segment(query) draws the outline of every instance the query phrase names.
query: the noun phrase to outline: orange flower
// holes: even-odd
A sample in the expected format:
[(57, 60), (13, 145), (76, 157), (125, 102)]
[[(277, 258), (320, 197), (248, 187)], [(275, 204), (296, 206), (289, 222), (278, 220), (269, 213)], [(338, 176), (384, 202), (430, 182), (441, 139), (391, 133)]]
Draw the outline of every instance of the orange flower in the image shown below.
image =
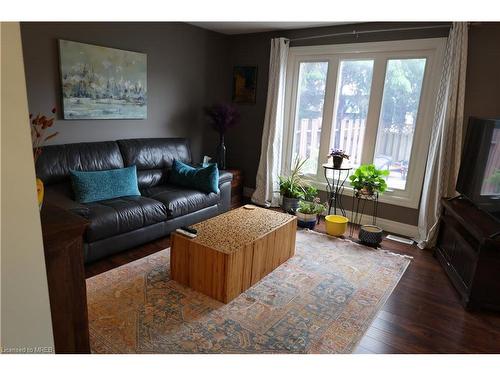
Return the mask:
[[(42, 147), (45, 142), (57, 136), (59, 132), (55, 132), (49, 135), (46, 135), (46, 129), (53, 126), (56, 117), (48, 117), (44, 115), (39, 114), (35, 117), (33, 117), (33, 114), (29, 114), (30, 123), (33, 149), (33, 154), (35, 163), (42, 151)], [(56, 109), (57, 108), (53, 107), (51, 112), (56, 114)]]

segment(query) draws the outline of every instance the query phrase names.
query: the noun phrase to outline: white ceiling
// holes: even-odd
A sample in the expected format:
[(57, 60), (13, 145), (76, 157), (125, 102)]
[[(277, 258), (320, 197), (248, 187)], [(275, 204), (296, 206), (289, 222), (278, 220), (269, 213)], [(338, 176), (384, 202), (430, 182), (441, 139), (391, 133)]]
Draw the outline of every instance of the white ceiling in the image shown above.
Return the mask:
[(282, 30), (306, 28), (347, 24), (351, 22), (274, 22), (188, 22), (190, 24), (213, 31), (225, 34), (236, 34), (251, 33), (271, 31)]

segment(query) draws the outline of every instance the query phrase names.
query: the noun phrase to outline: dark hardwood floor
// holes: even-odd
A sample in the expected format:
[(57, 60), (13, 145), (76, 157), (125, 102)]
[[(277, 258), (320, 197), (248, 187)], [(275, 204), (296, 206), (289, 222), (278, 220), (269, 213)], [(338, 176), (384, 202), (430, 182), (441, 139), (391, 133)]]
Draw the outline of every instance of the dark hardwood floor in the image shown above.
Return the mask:
[[(441, 267), (429, 251), (423, 251), (415, 247), (387, 240), (383, 240), (382, 248), (398, 253), (409, 255), (414, 258), (398, 285), (363, 337), (355, 353), (407, 353), (411, 354), (424, 353), (500, 353), (500, 313), (487, 311), (469, 312), (463, 309), (459, 302), (458, 296)], [(86, 269), (86, 276), (90, 277), (161, 250), (170, 246), (169, 238), (165, 238), (88, 265)], [(317, 231), (325, 232), (323, 220), (316, 228)]]

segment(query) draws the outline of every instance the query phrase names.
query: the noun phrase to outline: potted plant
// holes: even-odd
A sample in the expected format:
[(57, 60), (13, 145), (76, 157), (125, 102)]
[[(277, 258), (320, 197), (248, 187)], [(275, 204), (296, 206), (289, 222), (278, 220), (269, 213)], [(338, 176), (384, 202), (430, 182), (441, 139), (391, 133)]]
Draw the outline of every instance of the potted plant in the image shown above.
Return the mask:
[(282, 197), (282, 208), (285, 212), (294, 213), (298, 207), (299, 201), (305, 198), (306, 185), (303, 181), (300, 173), (303, 166), (307, 159), (303, 160), (297, 158), (289, 176), (279, 176), (279, 185), (280, 193)]
[(303, 200), (299, 202), (298, 208), (296, 212), (297, 220), (297, 226), (310, 229), (314, 229), (318, 219), (318, 215), (325, 211), (326, 207), (325, 205), (321, 203), (319, 198), (316, 198), (312, 201), (305, 201)]
[(205, 112), (213, 129), (219, 133), (219, 144), (217, 148), (217, 162), (220, 169), (226, 169), (226, 149), (224, 141), (225, 134), (228, 129), (232, 128), (238, 124), (240, 116), (238, 109), (234, 106), (226, 103), (216, 104), (210, 107), (205, 107)]
[(318, 190), (314, 187), (310, 185), (308, 185), (304, 187), (304, 196), (303, 200), (305, 201), (312, 202), (318, 195)]
[(372, 163), (367, 165), (361, 165), (349, 178), (356, 195), (362, 195), (371, 196), (377, 192), (382, 193), (387, 189), (387, 185), (386, 181), (384, 177), (389, 176), (389, 171), (377, 169)]
[(343, 150), (337, 149), (331, 149), (329, 156), (328, 154), (328, 159), (332, 157), (333, 163), (333, 167), (338, 169), (341, 168), (342, 163), (344, 159), (350, 160), (349, 159), (349, 155), (346, 154)]

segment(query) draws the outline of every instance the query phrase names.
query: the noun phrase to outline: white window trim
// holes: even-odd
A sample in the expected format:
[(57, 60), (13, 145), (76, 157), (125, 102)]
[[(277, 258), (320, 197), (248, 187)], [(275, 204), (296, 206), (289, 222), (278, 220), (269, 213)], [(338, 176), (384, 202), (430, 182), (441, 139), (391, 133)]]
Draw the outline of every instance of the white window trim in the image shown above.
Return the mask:
[[(283, 160), (281, 173), (285, 175), (290, 173), (290, 161), (292, 154), (299, 68), (300, 62), (321, 61), (328, 61), (327, 87), (323, 111), (322, 127), (317, 174), (305, 176), (306, 180), (319, 189), (326, 190), (327, 183), (324, 179), (322, 164), (326, 161), (330, 140), (331, 125), (333, 119), (339, 61), (343, 59), (356, 58), (370, 58), (376, 53), (374, 64), (372, 87), (367, 118), (367, 122), (378, 126), (367, 127), (365, 137), (376, 137), (378, 128), (387, 58), (423, 57), (427, 59), (422, 88), (419, 113), (416, 123), (410, 159), (411, 167), (408, 172), (406, 190), (388, 190), (379, 197), (381, 202), (412, 208), (418, 208), (419, 204), (425, 170), (436, 101), (443, 61), (446, 38), (422, 39), (352, 44), (345, 44), (299, 47), (291, 47), (288, 60), (285, 99), (285, 128), (283, 134)], [(373, 160), (375, 142), (369, 147), (364, 147), (361, 162), (365, 165)], [(346, 192), (352, 192), (352, 188), (346, 183)]]

